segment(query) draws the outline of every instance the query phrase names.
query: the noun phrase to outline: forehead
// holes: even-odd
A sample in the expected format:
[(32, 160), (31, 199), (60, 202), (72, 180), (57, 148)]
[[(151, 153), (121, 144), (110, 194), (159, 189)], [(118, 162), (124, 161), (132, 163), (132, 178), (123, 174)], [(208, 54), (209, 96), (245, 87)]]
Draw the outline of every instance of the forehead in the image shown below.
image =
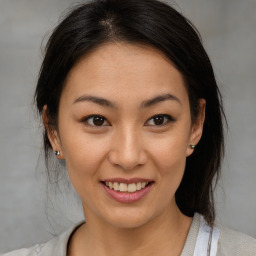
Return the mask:
[(125, 43), (107, 43), (99, 47), (95, 50), (88, 54), (83, 56), (75, 65), (71, 70), (68, 75), (63, 93), (67, 100), (73, 100), (83, 94), (95, 94), (98, 96), (103, 96), (108, 98), (125, 99), (133, 98), (140, 99), (147, 97), (150, 98), (157, 94), (170, 93), (178, 97), (182, 100), (187, 100), (187, 93), (184, 80), (182, 75), (175, 67), (169, 59), (160, 51), (150, 46), (129, 44)]

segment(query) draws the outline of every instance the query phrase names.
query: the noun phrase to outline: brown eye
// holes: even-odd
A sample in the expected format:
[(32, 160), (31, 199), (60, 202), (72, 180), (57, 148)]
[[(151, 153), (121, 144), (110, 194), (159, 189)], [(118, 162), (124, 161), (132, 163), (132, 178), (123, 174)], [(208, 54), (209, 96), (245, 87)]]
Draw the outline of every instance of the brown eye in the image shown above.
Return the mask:
[(108, 121), (102, 116), (98, 115), (92, 115), (94, 116), (90, 116), (86, 118), (83, 122), (87, 122), (90, 126), (104, 126), (109, 125)]
[(157, 115), (155, 116), (154, 116), (147, 121), (146, 125), (149, 126), (159, 126), (164, 125), (169, 122), (174, 120), (171, 116), (167, 115)]
[(153, 118), (155, 126), (156, 125), (162, 125), (164, 123), (165, 119), (165, 117), (163, 116), (158, 116), (154, 118)]

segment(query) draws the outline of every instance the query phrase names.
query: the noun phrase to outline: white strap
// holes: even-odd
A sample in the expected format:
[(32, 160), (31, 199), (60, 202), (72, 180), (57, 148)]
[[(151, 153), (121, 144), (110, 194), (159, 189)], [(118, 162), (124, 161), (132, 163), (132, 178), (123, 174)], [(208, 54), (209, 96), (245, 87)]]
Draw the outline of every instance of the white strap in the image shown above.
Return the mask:
[[(204, 216), (200, 216), (200, 224), (199, 231), (197, 239), (193, 256), (207, 256), (209, 242), (210, 242), (210, 256), (216, 256), (218, 244), (218, 241), (220, 233), (218, 229), (215, 227), (213, 227), (211, 235), (211, 228), (206, 222), (203, 217)], [(211, 241), (209, 241), (210, 239), (211, 238), (212, 238)]]

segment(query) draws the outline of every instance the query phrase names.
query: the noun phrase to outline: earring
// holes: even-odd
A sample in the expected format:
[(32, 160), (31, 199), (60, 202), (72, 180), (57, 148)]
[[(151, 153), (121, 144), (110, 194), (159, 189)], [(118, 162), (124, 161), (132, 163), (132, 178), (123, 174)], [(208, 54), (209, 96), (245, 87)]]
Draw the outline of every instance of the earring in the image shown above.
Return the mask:
[(192, 144), (190, 146), (191, 149), (195, 149), (196, 146)]
[(53, 152), (56, 154), (54, 155), (58, 157), (59, 155), (60, 157), (60, 151), (55, 150), (57, 151)]

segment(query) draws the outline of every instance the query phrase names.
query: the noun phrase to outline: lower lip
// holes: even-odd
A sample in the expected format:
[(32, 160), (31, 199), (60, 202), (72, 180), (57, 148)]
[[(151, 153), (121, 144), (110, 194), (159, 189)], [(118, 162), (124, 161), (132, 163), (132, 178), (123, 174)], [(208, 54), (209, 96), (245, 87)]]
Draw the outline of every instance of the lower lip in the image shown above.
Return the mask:
[(139, 201), (141, 199), (147, 195), (150, 190), (152, 186), (152, 183), (149, 184), (149, 185), (142, 189), (138, 191), (130, 193), (128, 192), (122, 192), (111, 189), (102, 183), (101, 183), (103, 187), (110, 197), (111, 197), (117, 201), (123, 203), (131, 203)]

